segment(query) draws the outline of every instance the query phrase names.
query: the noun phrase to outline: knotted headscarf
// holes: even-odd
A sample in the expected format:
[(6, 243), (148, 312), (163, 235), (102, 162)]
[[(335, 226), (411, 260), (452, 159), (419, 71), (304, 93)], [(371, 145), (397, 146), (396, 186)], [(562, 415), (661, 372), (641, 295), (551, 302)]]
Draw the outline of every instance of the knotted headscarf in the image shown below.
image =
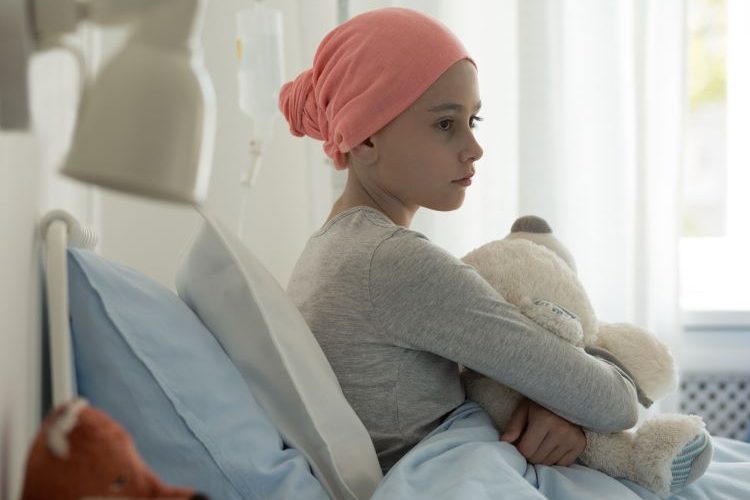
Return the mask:
[(457, 37), (442, 23), (420, 12), (403, 8), (384, 8), (363, 13), (336, 27), (321, 41), (314, 58), (313, 67), (303, 72), (294, 80), (285, 84), (280, 91), (279, 107), (289, 124), (291, 133), (297, 136), (307, 136), (324, 141), (324, 152), (332, 158), (337, 169), (343, 169), (347, 167), (346, 153), (386, 125), (406, 109), (455, 62), (466, 58), (474, 63)]

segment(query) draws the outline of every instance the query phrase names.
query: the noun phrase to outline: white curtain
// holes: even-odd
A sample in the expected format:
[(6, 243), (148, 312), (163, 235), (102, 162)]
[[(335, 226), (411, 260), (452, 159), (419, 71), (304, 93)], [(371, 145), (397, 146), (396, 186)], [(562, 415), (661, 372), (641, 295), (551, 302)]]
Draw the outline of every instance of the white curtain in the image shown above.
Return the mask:
[[(576, 257), (581, 278), (601, 319), (609, 321), (630, 321), (649, 328), (670, 345), (679, 359), (681, 330), (678, 299), (679, 182), (682, 159), (685, 105), (685, 6), (683, 0), (648, 1), (584, 0), (526, 0), (519, 2), (519, 212), (543, 215)], [(663, 409), (675, 409), (675, 396), (663, 404)]]
[(519, 107), (519, 212), (544, 215), (577, 258), (581, 276), (601, 318), (638, 322), (651, 328), (667, 340), (679, 334), (677, 297), (678, 197), (685, 107), (684, 88), (684, 6), (681, 0), (658, 1), (536, 0), (519, 2), (520, 73)]

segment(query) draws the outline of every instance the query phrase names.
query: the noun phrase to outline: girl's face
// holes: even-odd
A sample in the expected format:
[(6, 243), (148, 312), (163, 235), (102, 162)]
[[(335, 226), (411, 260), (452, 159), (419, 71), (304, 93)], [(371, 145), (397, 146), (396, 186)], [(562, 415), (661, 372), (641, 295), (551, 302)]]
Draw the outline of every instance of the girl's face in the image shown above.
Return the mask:
[(479, 119), (476, 115), (481, 105), (479, 95), (476, 69), (470, 61), (463, 60), (454, 64), (437, 80), (404, 112), (369, 139), (377, 153), (377, 161), (372, 167), (372, 180), (377, 183), (379, 188), (400, 202), (406, 210), (415, 211), (419, 206), (442, 211), (455, 210), (461, 206), (475, 170), (475, 163), (484, 153), (475, 138), (473, 129)]

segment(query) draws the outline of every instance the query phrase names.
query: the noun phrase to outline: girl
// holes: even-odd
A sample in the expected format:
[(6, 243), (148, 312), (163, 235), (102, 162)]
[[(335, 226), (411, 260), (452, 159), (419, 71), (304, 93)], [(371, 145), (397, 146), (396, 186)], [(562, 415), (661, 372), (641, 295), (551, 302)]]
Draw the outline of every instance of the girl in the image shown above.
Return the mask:
[(461, 206), (483, 151), (473, 135), (480, 103), (475, 63), (455, 36), (438, 21), (410, 9), (388, 8), (364, 13), (335, 28), (319, 45), (312, 68), (282, 87), (279, 104), (294, 136), (306, 135), (324, 141), (324, 149), (339, 169), (348, 168), (347, 183), (323, 227), (311, 236), (296, 266), (287, 288), (328, 358), (346, 397), (369, 431), (384, 472), (466, 399), (457, 368), (459, 363), (503, 383), (528, 397), (517, 409), (501, 439), (515, 444), (531, 463), (570, 465), (586, 446), (580, 425), (606, 433), (632, 427), (637, 421), (637, 397), (633, 381), (613, 363), (587, 355), (529, 321), (499, 295), (474, 270), (408, 227), (420, 206), (447, 212)]

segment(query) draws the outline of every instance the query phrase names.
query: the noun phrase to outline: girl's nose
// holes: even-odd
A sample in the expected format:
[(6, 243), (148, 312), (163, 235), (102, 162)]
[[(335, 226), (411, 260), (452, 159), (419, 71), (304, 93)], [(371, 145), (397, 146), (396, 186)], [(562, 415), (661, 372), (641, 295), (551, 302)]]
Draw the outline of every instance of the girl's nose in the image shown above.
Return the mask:
[(466, 148), (462, 151), (460, 159), (462, 163), (469, 162), (475, 162), (479, 160), (483, 155), (483, 150), (477, 141), (473, 133), (469, 133), (469, 142)]

